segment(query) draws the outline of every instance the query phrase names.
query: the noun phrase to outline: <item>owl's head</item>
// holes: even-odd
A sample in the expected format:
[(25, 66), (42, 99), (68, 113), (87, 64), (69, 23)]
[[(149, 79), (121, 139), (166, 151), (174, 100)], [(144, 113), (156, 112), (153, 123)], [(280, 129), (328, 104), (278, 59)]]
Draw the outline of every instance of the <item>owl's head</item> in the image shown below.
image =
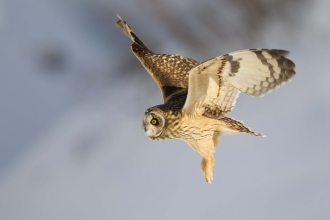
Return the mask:
[(165, 128), (167, 122), (164, 114), (160, 109), (154, 108), (149, 108), (145, 113), (143, 122), (143, 126), (144, 130), (148, 137), (154, 140), (161, 140), (162, 134)]

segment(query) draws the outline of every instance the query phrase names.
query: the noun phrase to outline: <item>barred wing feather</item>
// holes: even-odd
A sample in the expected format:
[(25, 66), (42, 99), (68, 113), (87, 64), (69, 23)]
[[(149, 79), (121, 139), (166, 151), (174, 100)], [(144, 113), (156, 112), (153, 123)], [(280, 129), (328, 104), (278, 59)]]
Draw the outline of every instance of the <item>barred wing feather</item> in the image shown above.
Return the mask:
[(284, 50), (250, 49), (235, 52), (220, 56), (204, 62), (198, 66), (189, 71), (189, 80), (188, 95), (182, 112), (192, 114), (197, 110), (201, 113), (205, 113), (213, 115), (222, 115), (231, 111), (234, 107), (238, 96), (240, 92), (244, 93), (251, 96), (260, 97), (270, 92), (291, 79), (295, 74), (294, 70), (295, 66), (293, 62), (285, 57), (289, 52)]

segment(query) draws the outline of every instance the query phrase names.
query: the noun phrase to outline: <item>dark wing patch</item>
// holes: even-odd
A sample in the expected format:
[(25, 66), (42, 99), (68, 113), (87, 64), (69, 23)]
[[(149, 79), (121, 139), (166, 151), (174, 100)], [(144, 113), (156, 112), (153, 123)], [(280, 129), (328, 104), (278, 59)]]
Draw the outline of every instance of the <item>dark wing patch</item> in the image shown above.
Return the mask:
[(169, 101), (173, 95), (187, 91), (188, 85), (188, 72), (200, 63), (192, 59), (177, 55), (161, 54), (155, 54), (146, 47), (144, 43), (140, 40), (130, 26), (118, 15), (119, 19), (116, 24), (126, 35), (132, 39), (133, 43), (131, 46), (132, 51), (153, 78), (159, 87), (162, 92), (163, 98), (165, 102)]

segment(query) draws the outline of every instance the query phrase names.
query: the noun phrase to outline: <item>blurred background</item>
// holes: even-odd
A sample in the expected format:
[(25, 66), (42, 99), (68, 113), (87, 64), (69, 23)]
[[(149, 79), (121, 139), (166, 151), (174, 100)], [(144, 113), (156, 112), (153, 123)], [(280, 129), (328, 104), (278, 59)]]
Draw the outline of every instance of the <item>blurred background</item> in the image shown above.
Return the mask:
[[(330, 2), (326, 0), (268, 0), (224, 0), (220, 1), (156, 0), (49, 0), (39, 1), (1, 0), (0, 8), (0, 220), (34, 219), (215, 219), (330, 219), (330, 68), (328, 64), (330, 59)], [(295, 62), (297, 75), (291, 82), (263, 98), (251, 98), (241, 93), (235, 109), (230, 116), (243, 121), (255, 131), (265, 133), (268, 138), (259, 138), (249, 135), (223, 136), (215, 154), (214, 180), (211, 185), (205, 183), (200, 168), (201, 157), (182, 141), (172, 140), (160, 142), (149, 140), (141, 127), (144, 111), (151, 106), (162, 103), (161, 94), (156, 85), (130, 50), (131, 41), (115, 25), (117, 13), (124, 18), (149, 48), (156, 53), (175, 53), (201, 61), (233, 51), (257, 47), (283, 49), (291, 51), (289, 58)]]

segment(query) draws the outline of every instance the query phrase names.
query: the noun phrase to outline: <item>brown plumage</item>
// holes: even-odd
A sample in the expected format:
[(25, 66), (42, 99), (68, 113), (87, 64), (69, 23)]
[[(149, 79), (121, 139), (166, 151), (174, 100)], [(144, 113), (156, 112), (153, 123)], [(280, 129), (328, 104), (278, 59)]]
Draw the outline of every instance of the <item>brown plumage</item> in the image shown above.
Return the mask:
[(232, 111), (240, 92), (253, 96), (261, 97), (288, 81), (295, 75), (295, 64), (285, 57), (289, 52), (284, 50), (254, 49), (238, 51), (217, 57), (201, 63), (189, 58), (178, 55), (160, 54), (155, 54), (147, 48), (125, 21), (118, 16), (119, 20), (116, 24), (133, 42), (131, 48), (133, 52), (158, 85), (163, 95), (164, 104), (149, 108), (145, 113), (143, 123), (146, 134), (153, 140), (164, 140), (174, 138), (181, 139), (202, 156), (201, 169), (207, 182), (211, 183), (213, 176), (214, 157), (213, 153), (214, 149), (219, 142), (219, 136), (223, 134), (231, 134), (246, 133), (258, 136), (265, 136), (260, 133), (253, 132), (240, 121), (225, 116), (225, 114)]

